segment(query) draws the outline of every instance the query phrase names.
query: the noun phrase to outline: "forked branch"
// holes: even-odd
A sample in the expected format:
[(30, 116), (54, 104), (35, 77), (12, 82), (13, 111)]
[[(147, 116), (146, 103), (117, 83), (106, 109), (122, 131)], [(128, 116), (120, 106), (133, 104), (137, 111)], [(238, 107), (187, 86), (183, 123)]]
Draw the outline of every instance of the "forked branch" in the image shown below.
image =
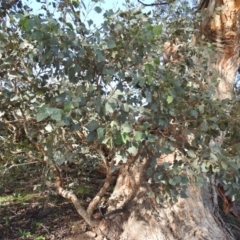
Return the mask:
[(60, 172), (57, 166), (53, 166), (53, 170), (56, 176), (56, 180), (55, 185), (57, 191), (60, 196), (71, 201), (75, 207), (78, 213), (85, 221), (88, 225), (94, 228), (97, 226), (96, 222), (91, 219), (90, 216), (80, 203), (76, 195), (73, 193), (64, 189), (62, 186), (62, 180)]
[(101, 200), (102, 198), (105, 194), (109, 188), (111, 183), (112, 177), (112, 175), (109, 170), (109, 164), (102, 151), (103, 150), (99, 150), (97, 151), (101, 157), (106, 169), (106, 179), (104, 184), (98, 193), (93, 199), (90, 203), (88, 207), (87, 212), (90, 215), (88, 216), (92, 216), (94, 211)]
[[(58, 194), (64, 198), (69, 200), (72, 202), (80, 216), (84, 219), (87, 224), (92, 227), (96, 227), (96, 222), (92, 221), (89, 214), (87, 212), (80, 203), (76, 195), (73, 193), (64, 189), (62, 186), (62, 180), (59, 168), (55, 165), (52, 165), (53, 170), (56, 176), (56, 179), (55, 186)], [(27, 137), (32, 144), (37, 150), (45, 155), (44, 149), (37, 143), (30, 138), (29, 135), (26, 122), (26, 118), (23, 110), (20, 108), (24, 121), (23, 120), (23, 125), (25, 133)]]

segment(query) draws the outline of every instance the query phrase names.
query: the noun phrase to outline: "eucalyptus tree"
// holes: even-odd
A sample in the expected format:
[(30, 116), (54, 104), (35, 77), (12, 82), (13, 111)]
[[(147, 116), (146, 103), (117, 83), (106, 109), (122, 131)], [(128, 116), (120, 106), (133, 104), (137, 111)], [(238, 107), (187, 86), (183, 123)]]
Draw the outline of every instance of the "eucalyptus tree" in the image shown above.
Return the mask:
[[(235, 239), (230, 231), (222, 225), (221, 218), (216, 210), (217, 206), (216, 184), (224, 201), (224, 210), (238, 216), (233, 202), (238, 196), (239, 184), (238, 172), (240, 167), (237, 130), (239, 126), (238, 119), (238, 112), (230, 109), (238, 109), (238, 99), (233, 98), (233, 87), (238, 64), (238, 8), (238, 1), (202, 1), (197, 10), (173, 1), (157, 2), (168, 4), (167, 10), (172, 14), (159, 15), (155, 10), (148, 12), (127, 1), (127, 10), (102, 10), (98, 0), (91, 10), (103, 15), (103, 22), (100, 27), (91, 19), (87, 18), (88, 10), (83, 1), (74, 0), (42, 3), (41, 13), (36, 14), (28, 4), (8, 9), (0, 28), (1, 79), (11, 87), (1, 89), (0, 122), (1, 159), (6, 163), (23, 159), (40, 163), (44, 168), (43, 174), (47, 180), (52, 182), (49, 187), (54, 188), (58, 194), (72, 201), (79, 214), (92, 228), (98, 239)], [(64, 187), (61, 170), (68, 163), (73, 163), (78, 170), (91, 163), (96, 166), (103, 166), (106, 177), (104, 185), (85, 209), (75, 194)], [(104, 205), (104, 212), (100, 209), (100, 215), (95, 213), (99, 205)], [(107, 194), (112, 185), (113, 190), (108, 198)]]

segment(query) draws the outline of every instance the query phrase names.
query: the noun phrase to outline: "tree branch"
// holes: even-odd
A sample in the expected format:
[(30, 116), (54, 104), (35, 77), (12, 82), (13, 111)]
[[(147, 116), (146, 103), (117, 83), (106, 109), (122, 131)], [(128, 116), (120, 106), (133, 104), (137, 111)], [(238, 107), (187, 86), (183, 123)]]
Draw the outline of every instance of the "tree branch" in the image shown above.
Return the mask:
[(12, 168), (26, 165), (35, 164), (40, 162), (37, 161), (33, 161), (35, 162), (29, 162), (18, 164), (14, 164), (9, 167), (3, 171), (3, 175)]
[(42, 159), (41, 159), (34, 156), (24, 151), (16, 151), (18, 152), (11, 151), (11, 153), (15, 155), (20, 154), (24, 154), (31, 159), (38, 162), (46, 164), (45, 163)]
[(166, 5), (170, 3), (171, 2), (163, 2), (155, 3), (147, 4), (143, 2), (140, 0), (138, 0), (138, 3), (142, 4), (144, 6), (148, 6), (146, 7), (152, 6), (150, 7), (155, 6)]
[[(96, 227), (96, 222), (91, 219), (91, 217), (83, 207), (80, 203), (76, 195), (73, 193), (64, 189), (62, 186), (62, 181), (61, 174), (59, 168), (55, 165), (53, 163), (52, 167), (54, 174), (55, 172), (56, 178), (55, 186), (57, 190), (57, 193), (64, 198), (69, 200), (72, 202), (80, 216), (84, 219), (87, 224), (94, 228)], [(21, 113), (24, 120), (23, 123), (24, 130), (26, 135), (29, 140), (37, 149), (37, 150), (41, 152), (45, 155), (45, 153), (42, 147), (37, 143), (33, 141), (29, 135), (26, 123), (26, 117), (21, 107), (20, 109)]]
[(87, 209), (87, 214), (88, 212), (89, 216), (92, 216), (93, 213), (96, 208), (97, 204), (98, 205), (102, 198), (109, 188), (111, 184), (112, 176), (112, 175), (109, 170), (109, 164), (102, 151), (103, 150), (97, 150), (97, 151), (101, 157), (105, 165), (106, 171), (106, 179), (104, 184), (98, 193), (93, 199), (90, 203)]
[(87, 212), (80, 203), (76, 195), (73, 193), (64, 189), (62, 186), (62, 180), (60, 172), (57, 166), (53, 166), (53, 170), (56, 176), (56, 179), (55, 186), (59, 195), (60, 195), (66, 199), (70, 200), (72, 202), (80, 216), (83, 218), (88, 225), (94, 228), (96, 227), (96, 222), (92, 220)]
[(45, 156), (45, 152), (42, 147), (43, 146), (41, 146), (30, 137), (29, 134), (27, 127), (27, 121), (26, 117), (22, 108), (20, 106), (19, 110), (20, 109), (23, 119), (23, 126), (25, 134), (27, 138), (35, 148)]

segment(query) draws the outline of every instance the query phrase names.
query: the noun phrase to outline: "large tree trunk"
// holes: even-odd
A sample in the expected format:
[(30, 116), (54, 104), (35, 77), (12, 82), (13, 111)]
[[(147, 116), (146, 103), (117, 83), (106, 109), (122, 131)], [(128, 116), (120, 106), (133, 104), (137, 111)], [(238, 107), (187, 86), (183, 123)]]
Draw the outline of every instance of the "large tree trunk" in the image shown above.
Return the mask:
[(206, 184), (201, 190), (196, 186), (189, 186), (187, 190), (188, 199), (179, 199), (177, 203), (173, 205), (166, 203), (160, 205), (156, 203), (154, 199), (149, 198), (149, 193), (154, 190), (147, 182), (143, 173), (148, 160), (136, 158), (134, 162), (130, 168), (123, 167), (119, 177), (114, 191), (109, 202), (109, 208), (105, 218), (100, 225), (101, 230), (108, 239), (135, 240), (153, 240), (158, 239), (162, 240), (191, 239), (213, 239), (230, 240), (234, 238), (231, 232), (225, 227), (219, 214), (217, 209), (217, 198), (215, 190), (210, 184)]
[[(166, 203), (160, 205), (156, 203), (154, 199), (149, 198), (149, 192), (157, 190), (152, 188), (144, 174), (148, 163), (149, 156), (140, 159), (140, 155), (134, 158), (130, 167), (122, 166), (117, 181), (114, 191), (108, 203), (108, 208), (104, 219), (101, 220), (98, 227), (107, 238), (113, 240), (117, 239), (122, 240), (153, 240), (158, 239), (163, 240), (167, 239), (171, 240), (182, 239), (186, 240), (193, 239), (222, 239), (230, 240), (235, 238), (223, 223), (221, 218), (217, 210), (217, 199), (216, 190), (213, 184), (206, 183), (200, 190), (197, 186), (192, 185), (188, 187), (187, 191), (188, 199), (179, 199), (177, 203), (173, 205)], [(201, 26), (202, 33), (210, 40), (216, 43), (218, 47), (217, 62), (210, 67), (218, 70), (220, 83), (218, 89), (217, 97), (221, 99), (230, 98), (233, 87), (239, 59), (239, 37), (240, 15), (239, 11), (240, 5), (240, 0), (206, 0), (201, 5), (201, 10), (206, 15)], [(215, 11), (215, 7), (222, 7), (221, 13)]]
[[(240, 0), (204, 0), (202, 4), (202, 11), (205, 17), (201, 25), (201, 33), (205, 35), (208, 40), (216, 44), (218, 51), (216, 58), (216, 63), (210, 67), (219, 72), (219, 84), (217, 97), (221, 99), (227, 98), (231, 98), (233, 90), (233, 86), (235, 81), (236, 72), (239, 66), (239, 55), (240, 17)], [(219, 11), (214, 11), (218, 6), (222, 9)]]

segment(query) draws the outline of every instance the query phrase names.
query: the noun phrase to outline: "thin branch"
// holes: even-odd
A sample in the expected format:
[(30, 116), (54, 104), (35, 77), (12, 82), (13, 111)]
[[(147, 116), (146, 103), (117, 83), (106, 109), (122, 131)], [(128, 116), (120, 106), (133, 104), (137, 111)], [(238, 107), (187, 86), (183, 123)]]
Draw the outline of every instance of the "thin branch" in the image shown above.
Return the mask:
[[(86, 37), (86, 38), (90, 38), (94, 36), (95, 34), (95, 32), (93, 33)], [(102, 27), (98, 28), (97, 29), (96, 31), (95, 29), (96, 32), (102, 30), (104, 28)]]
[(26, 152), (22, 151), (16, 151), (18, 152), (11, 151), (11, 153), (16, 155), (19, 154), (24, 154), (31, 159), (38, 162), (42, 163), (46, 164), (45, 163), (42, 159), (35, 157), (32, 155)]
[(23, 124), (24, 131), (26, 136), (33, 146), (40, 152), (45, 156), (45, 152), (42, 147), (43, 146), (41, 146), (30, 137), (28, 131), (27, 126), (26, 122), (27, 124), (27, 120), (25, 115), (24, 112), (20, 106), (20, 110), (23, 118), (24, 119)]
[(78, 199), (75, 194), (69, 191), (65, 190), (62, 186), (62, 180), (61, 176), (60, 171), (57, 166), (53, 166), (53, 170), (56, 176), (56, 179), (55, 186), (59, 195), (71, 201), (75, 207), (80, 216), (83, 218), (88, 225), (95, 228), (96, 226), (96, 222), (91, 219), (91, 218), (87, 212), (80, 203)]
[[(52, 168), (56, 176), (55, 186), (57, 190), (57, 193), (64, 198), (69, 200), (72, 202), (80, 216), (84, 219), (87, 224), (94, 228), (97, 226), (97, 222), (92, 220), (91, 217), (84, 208), (79, 201), (76, 195), (73, 193), (64, 189), (62, 186), (62, 181), (61, 174), (59, 169), (56, 165), (52, 165)], [(24, 120), (23, 123), (24, 131), (26, 135), (29, 140), (37, 149), (37, 150), (41, 152), (45, 155), (45, 153), (42, 147), (37, 143), (30, 138), (27, 127), (26, 122), (26, 117), (21, 107), (20, 109), (21, 113)]]
[(97, 150), (97, 151), (101, 157), (103, 162), (104, 162), (106, 170), (106, 179), (104, 184), (100, 190), (90, 203), (87, 209), (87, 214), (88, 212), (89, 216), (92, 216), (94, 211), (101, 200), (102, 198), (105, 194), (109, 188), (111, 184), (112, 176), (112, 175), (109, 170), (109, 166), (110, 167), (108, 162), (102, 151), (103, 150)]
[[(73, 5), (71, 4), (73, 3), (69, 3), (71, 9), (73, 13), (74, 17), (73, 22), (76, 18), (77, 21), (80, 25), (81, 27), (82, 23), (81, 18), (78, 16), (76, 15), (78, 15), (74, 9)], [(82, 37), (85, 37), (85, 34), (83, 30), (81, 30), (81, 33)]]
[[(18, 120), (4, 121), (5, 124), (11, 124), (21, 122), (25, 120), (23, 119), (16, 119)], [(33, 118), (29, 118), (26, 120), (30, 121), (28, 120), (34, 120), (35, 122), (35, 119)]]
[(170, 3), (168, 2), (164, 2), (154, 3), (148, 4), (144, 3), (140, 0), (138, 0), (138, 3), (142, 4), (144, 6), (148, 7), (152, 6), (150, 7), (155, 6), (166, 5)]
[(29, 136), (27, 126), (26, 124), (27, 120), (25, 115), (24, 112), (20, 106), (19, 110), (20, 109), (23, 119), (23, 123), (24, 131), (27, 137), (31, 142), (33, 140), (29, 139)]
[(40, 162), (37, 161), (33, 161), (35, 162), (29, 162), (18, 164), (14, 164), (7, 168), (3, 173), (3, 175), (12, 168), (26, 165), (35, 164)]
[(103, 151), (99, 149), (97, 151), (105, 165), (107, 171), (108, 169), (109, 171), (109, 163), (105, 156), (104, 155)]

